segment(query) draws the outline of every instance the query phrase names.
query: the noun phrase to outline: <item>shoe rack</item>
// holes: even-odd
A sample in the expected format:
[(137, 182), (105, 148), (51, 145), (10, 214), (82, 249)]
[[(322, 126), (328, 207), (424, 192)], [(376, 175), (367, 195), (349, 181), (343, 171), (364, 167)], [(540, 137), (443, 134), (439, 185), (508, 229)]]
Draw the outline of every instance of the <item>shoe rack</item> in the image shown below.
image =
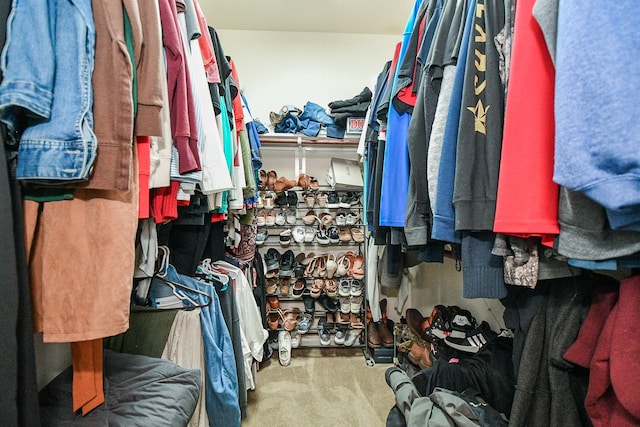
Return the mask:
[[(258, 233), (266, 237), (256, 242), (267, 267), (267, 304), (265, 311), (270, 332), (270, 340), (278, 339), (281, 330), (291, 334), (291, 357), (295, 357), (296, 348), (361, 348), (368, 365), (374, 365), (367, 346), (366, 315), (366, 246), (363, 197), (362, 191), (334, 189), (326, 183), (325, 175), (332, 157), (357, 160), (357, 139), (338, 140), (329, 138), (312, 138), (296, 135), (261, 135), (261, 156), (265, 173), (273, 171), (282, 179), (278, 187), (282, 190), (282, 183), (290, 182), (284, 191), (274, 194), (268, 187), (261, 192), (262, 200), (257, 209)], [(276, 269), (273, 257), (269, 257), (276, 250), (280, 258)], [(309, 179), (297, 182), (301, 174)], [(291, 254), (294, 260), (290, 267)]]

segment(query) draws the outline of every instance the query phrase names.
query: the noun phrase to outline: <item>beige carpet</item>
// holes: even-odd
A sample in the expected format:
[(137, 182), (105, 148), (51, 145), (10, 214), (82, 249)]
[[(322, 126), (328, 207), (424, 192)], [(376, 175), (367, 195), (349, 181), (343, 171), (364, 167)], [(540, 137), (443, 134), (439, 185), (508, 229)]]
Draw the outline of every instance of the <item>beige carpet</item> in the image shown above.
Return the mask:
[(367, 365), (361, 348), (300, 348), (292, 350), (291, 364), (286, 367), (280, 366), (276, 351), (270, 360), (262, 365), (257, 374), (257, 389), (248, 392), (248, 414), (242, 423), (243, 427), (287, 426), (292, 425), (307, 427), (339, 426), (344, 427), (372, 427), (385, 426), (387, 414), (395, 402), (394, 394), (385, 382), (384, 373), (392, 364), (376, 364), (371, 367)]

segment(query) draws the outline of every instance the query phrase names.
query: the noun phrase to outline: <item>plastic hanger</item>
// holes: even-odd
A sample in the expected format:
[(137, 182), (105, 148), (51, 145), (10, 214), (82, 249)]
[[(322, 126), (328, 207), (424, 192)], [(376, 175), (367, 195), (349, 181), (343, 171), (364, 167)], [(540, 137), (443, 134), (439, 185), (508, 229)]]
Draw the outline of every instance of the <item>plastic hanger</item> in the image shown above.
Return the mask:
[[(212, 303), (213, 298), (210, 294), (170, 280), (166, 276), (168, 271), (169, 261), (169, 248), (165, 246), (159, 246), (158, 249), (159, 253), (158, 260), (158, 269), (152, 278), (168, 286), (172, 289), (172, 294), (181, 301), (186, 301), (191, 305), (185, 305), (181, 307), (161, 308), (145, 309), (144, 312), (160, 311), (169, 310), (203, 308), (208, 306)], [(204, 304), (200, 304), (190, 297), (182, 292), (181, 293), (178, 289), (190, 292), (204, 296), (208, 301)]]
[[(173, 295), (180, 299), (180, 300), (189, 302), (192, 305), (185, 306), (184, 309), (201, 308), (206, 307), (210, 305), (212, 301), (212, 297), (205, 292), (171, 281), (164, 277), (155, 277), (157, 279), (171, 288)], [(207, 303), (203, 304), (200, 304), (188, 296), (183, 293), (178, 291), (178, 288), (186, 291), (195, 293), (207, 297)]]
[(212, 280), (222, 285), (220, 291), (227, 291), (229, 281), (229, 277), (225, 274), (221, 272), (214, 269), (211, 264), (211, 260), (208, 258), (201, 261), (197, 268), (196, 273), (197, 276), (205, 280)]

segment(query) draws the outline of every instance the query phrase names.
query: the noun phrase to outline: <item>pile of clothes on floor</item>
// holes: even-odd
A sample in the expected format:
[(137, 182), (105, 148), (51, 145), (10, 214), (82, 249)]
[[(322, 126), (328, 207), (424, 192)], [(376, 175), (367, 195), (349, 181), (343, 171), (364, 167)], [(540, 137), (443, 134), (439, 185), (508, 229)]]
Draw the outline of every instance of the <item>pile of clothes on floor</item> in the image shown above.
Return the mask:
[(301, 133), (307, 136), (316, 137), (324, 130), (327, 137), (340, 139), (344, 138), (348, 117), (364, 118), (371, 102), (373, 92), (366, 86), (359, 94), (349, 99), (332, 101), (328, 105), (328, 110), (311, 101), (306, 103), (303, 110), (291, 105), (284, 105), (278, 113), (271, 111), (270, 116), (270, 121), (275, 133)]
[(409, 308), (406, 312), (406, 323), (397, 324), (396, 333), (403, 341), (399, 346), (400, 363), (386, 371), (386, 380), (396, 396), (396, 405), (390, 410), (387, 420), (387, 427), (439, 425), (507, 426), (515, 389), (515, 382), (512, 358), (513, 336), (509, 330), (494, 332), (486, 322), (478, 323), (469, 311), (456, 306), (436, 305), (429, 317), (424, 317), (418, 310)]

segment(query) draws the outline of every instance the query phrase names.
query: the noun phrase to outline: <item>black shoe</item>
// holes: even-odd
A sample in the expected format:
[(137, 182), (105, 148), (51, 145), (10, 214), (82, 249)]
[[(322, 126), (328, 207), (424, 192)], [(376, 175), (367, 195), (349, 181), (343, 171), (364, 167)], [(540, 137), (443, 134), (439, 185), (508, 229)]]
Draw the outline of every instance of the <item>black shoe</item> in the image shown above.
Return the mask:
[(338, 310), (340, 306), (338, 301), (329, 297), (324, 293), (319, 297), (318, 302), (330, 313), (336, 313)]
[(358, 203), (359, 199), (358, 195), (356, 193), (352, 192), (348, 192), (343, 195), (343, 196), (341, 200), (340, 199), (339, 207), (344, 208), (349, 208), (354, 205)]
[(332, 226), (327, 229), (326, 233), (331, 243), (339, 243), (339, 231), (337, 227), (336, 226)]
[(339, 208), (340, 206), (340, 200), (338, 195), (335, 191), (333, 192), (329, 192), (327, 196), (327, 207), (330, 208)]
[(285, 192), (283, 192), (277, 196), (276, 201), (275, 201), (277, 206), (280, 207), (287, 207), (288, 205), (288, 198)]
[(279, 277), (291, 277), (293, 273), (293, 268), (294, 260), (295, 256), (292, 250), (288, 250), (280, 257), (280, 268)]
[(287, 194), (287, 198), (288, 206), (292, 208), (297, 208), (298, 202), (298, 197), (296, 191), (288, 191)]
[(294, 262), (293, 267), (293, 275), (297, 278), (304, 278), (305, 274), (305, 266), (302, 264), (298, 262)]
[(305, 313), (306, 313), (312, 316), (315, 314), (315, 298), (308, 294), (303, 294), (303, 300), (305, 309)]
[(277, 271), (279, 268), (280, 258), (280, 254), (275, 248), (269, 248), (265, 256), (265, 260), (267, 272), (273, 271)]

